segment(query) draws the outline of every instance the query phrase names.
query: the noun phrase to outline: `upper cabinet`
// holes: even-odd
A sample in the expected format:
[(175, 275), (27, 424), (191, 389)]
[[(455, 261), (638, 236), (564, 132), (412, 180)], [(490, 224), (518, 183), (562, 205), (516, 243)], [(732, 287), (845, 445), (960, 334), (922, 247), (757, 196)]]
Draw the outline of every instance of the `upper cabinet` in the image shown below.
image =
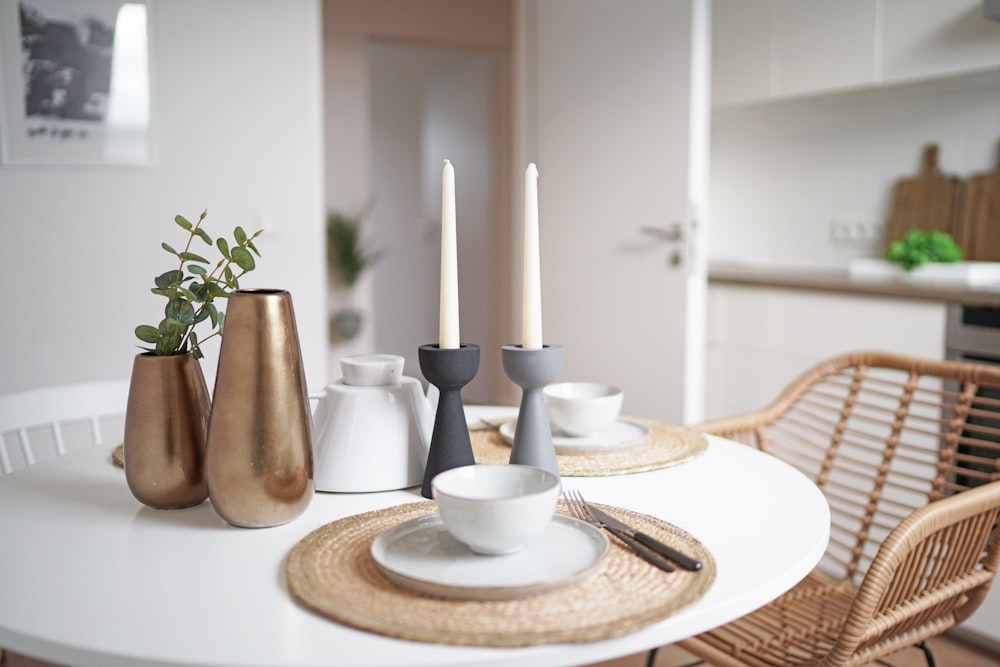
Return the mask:
[(982, 0), (841, 0), (835, 3), (824, 0), (714, 0), (713, 5), (713, 104), (720, 106), (861, 88), (868, 86), (959, 74), (1000, 66), (1000, 22), (984, 19)]
[(983, 0), (882, 0), (884, 4), (883, 77), (885, 83), (959, 74), (1000, 66), (1000, 21), (984, 19)]

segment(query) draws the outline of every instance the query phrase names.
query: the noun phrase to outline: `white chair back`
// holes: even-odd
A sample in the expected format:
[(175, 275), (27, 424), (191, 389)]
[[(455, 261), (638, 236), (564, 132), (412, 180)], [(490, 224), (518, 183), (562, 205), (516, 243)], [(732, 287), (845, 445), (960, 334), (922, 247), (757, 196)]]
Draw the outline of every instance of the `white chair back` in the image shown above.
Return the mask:
[(18, 468), (28, 466), (47, 456), (64, 454), (71, 449), (84, 445), (94, 446), (121, 439), (128, 394), (129, 380), (106, 381), (77, 383), (31, 390), (0, 396), (0, 474), (7, 474)]

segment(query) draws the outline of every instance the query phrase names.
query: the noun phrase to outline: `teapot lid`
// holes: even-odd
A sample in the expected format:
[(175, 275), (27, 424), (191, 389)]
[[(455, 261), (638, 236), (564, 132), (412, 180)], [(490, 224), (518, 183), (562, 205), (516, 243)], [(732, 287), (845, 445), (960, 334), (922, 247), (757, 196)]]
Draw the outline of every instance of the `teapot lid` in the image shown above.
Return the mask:
[(344, 384), (350, 386), (382, 386), (399, 384), (402, 376), (405, 358), (399, 355), (383, 354), (364, 354), (345, 357), (340, 361)]

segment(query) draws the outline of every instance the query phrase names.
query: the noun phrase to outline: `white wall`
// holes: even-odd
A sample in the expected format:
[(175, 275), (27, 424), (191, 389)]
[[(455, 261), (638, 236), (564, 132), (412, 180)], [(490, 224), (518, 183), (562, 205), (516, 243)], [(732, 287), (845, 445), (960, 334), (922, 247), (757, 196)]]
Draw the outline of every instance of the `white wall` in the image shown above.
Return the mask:
[[(57, 383), (129, 376), (138, 341), (132, 333), (137, 324), (159, 322), (163, 301), (148, 292), (154, 276), (172, 267), (160, 241), (181, 242), (184, 232), (172, 222), (177, 213), (192, 218), (208, 207), (207, 231), (230, 236), (234, 225), (267, 230), (257, 243), (263, 257), (242, 286), (286, 288), (292, 293), (309, 387), (322, 386), (326, 373), (325, 277), (322, 230), (324, 216), (320, 21), (319, 0), (213, 0), (174, 0), (154, 4), (151, 16), (153, 116), (156, 164), (147, 167), (51, 166), (0, 165), (0, 277), (4, 325), (0, 340), (0, 393)], [(211, 387), (219, 344), (212, 340), (203, 367)]]
[(888, 219), (892, 186), (898, 178), (915, 176), (919, 171), (923, 146), (932, 142), (939, 144), (939, 163), (943, 173), (964, 177), (994, 169), (1000, 132), (1000, 70), (974, 76), (715, 110), (713, 115), (711, 168), (712, 218), (708, 243), (710, 260), (799, 265), (845, 266), (852, 257), (877, 257), (884, 242), (880, 239), (838, 243), (832, 238), (831, 225), (834, 221), (884, 226)]

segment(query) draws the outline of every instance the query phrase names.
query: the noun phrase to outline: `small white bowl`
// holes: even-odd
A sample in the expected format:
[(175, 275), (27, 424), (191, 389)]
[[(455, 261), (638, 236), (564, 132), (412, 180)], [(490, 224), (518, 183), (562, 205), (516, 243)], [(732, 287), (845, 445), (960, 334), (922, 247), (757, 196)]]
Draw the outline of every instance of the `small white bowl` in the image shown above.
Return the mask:
[(399, 355), (381, 354), (365, 354), (342, 358), (340, 362), (344, 384), (351, 386), (382, 386), (398, 384), (402, 376), (405, 358)]
[(564, 382), (548, 385), (543, 390), (543, 398), (552, 424), (555, 428), (569, 436), (581, 437), (593, 435), (610, 426), (618, 419), (622, 409), (624, 394), (620, 388), (605, 384), (589, 382)]
[(530, 466), (511, 464), (476, 464), (450, 469), (438, 474), (431, 481), (433, 497), (437, 504), (442, 521), (449, 532), (476, 553), (487, 555), (501, 555), (517, 552), (543, 533), (552, 519), (561, 488), (560, 479), (550, 472)]

